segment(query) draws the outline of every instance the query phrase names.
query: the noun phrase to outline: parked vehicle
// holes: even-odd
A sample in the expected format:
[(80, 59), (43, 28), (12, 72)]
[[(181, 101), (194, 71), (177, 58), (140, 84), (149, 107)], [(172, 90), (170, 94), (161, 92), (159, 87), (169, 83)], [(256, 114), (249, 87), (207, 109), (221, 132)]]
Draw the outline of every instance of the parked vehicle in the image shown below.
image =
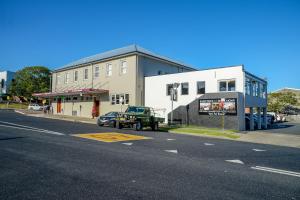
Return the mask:
[(153, 108), (148, 107), (136, 106), (129, 106), (125, 112), (119, 114), (116, 120), (116, 127), (120, 129), (124, 127), (132, 127), (136, 130), (141, 130), (145, 127), (151, 127), (153, 131), (154, 130), (158, 130), (159, 126), (159, 123), (163, 123), (164, 122), (164, 118), (154, 116), (156, 115)]
[(118, 115), (118, 112), (108, 112), (110, 113), (106, 113), (106, 114), (99, 117), (98, 116), (97, 123), (100, 126), (107, 126), (116, 127), (116, 119)]
[(43, 106), (41, 106), (37, 104), (29, 104), (28, 106), (28, 110), (40, 111), (43, 110)]

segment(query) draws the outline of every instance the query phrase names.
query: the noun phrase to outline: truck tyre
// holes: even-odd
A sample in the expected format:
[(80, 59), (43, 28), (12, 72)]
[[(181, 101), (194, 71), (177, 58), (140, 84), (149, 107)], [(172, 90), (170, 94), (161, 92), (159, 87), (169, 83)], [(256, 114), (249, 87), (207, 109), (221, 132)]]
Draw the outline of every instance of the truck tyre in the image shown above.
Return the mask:
[(138, 131), (142, 130), (143, 126), (142, 128), (142, 125), (141, 121), (137, 121), (135, 124), (135, 130)]
[(122, 129), (123, 128), (121, 123), (117, 121), (116, 123), (116, 127), (119, 129)]
[(153, 132), (154, 131), (158, 131), (159, 126), (158, 123), (159, 122), (156, 122), (151, 126)]

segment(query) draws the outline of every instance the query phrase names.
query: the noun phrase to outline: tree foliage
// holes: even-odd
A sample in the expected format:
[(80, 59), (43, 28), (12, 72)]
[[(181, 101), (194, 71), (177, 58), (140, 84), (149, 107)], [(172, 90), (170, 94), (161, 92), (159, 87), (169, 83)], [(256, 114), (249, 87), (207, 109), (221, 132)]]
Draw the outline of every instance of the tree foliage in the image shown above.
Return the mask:
[(41, 66), (29, 66), (31, 67), (26, 67), (16, 72), (16, 73), (9, 90), (11, 95), (19, 96), (23, 96), (27, 98), (31, 98), (33, 93), (46, 92), (50, 91), (49, 90), (50, 85), (50, 71), (47, 67)]
[(279, 113), (281, 113), (284, 111), (285, 107), (292, 105), (297, 105), (297, 99), (295, 94), (291, 92), (275, 92), (277, 93), (272, 93), (268, 95), (268, 110), (271, 111)]

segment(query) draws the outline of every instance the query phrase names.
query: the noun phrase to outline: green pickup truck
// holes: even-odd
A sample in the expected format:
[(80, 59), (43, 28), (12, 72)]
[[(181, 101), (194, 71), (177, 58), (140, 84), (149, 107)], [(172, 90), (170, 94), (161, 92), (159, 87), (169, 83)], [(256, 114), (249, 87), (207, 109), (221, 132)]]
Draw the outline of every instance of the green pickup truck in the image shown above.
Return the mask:
[(155, 114), (154, 109), (149, 107), (133, 106), (129, 106), (125, 112), (123, 113), (119, 113), (118, 117), (116, 119), (116, 127), (120, 129), (124, 127), (132, 127), (136, 130), (141, 130), (145, 127), (151, 127), (153, 131), (158, 130), (159, 124), (164, 122), (164, 118), (158, 117), (155, 116)]

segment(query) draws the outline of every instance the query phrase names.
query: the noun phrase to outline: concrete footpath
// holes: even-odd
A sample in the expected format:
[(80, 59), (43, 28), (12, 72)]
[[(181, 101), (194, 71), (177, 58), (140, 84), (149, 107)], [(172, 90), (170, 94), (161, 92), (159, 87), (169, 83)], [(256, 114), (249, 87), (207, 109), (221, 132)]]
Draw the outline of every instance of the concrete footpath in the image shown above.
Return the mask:
[[(204, 137), (208, 137), (233, 140), (243, 142), (257, 143), (262, 144), (266, 144), (282, 146), (298, 148), (300, 148), (300, 135), (295, 135), (284, 133), (278, 133), (278, 131), (274, 132), (252, 131), (245, 131), (237, 134), (240, 136), (238, 139), (232, 139), (221, 137), (202, 135), (198, 134), (194, 136)], [(71, 116), (59, 115), (45, 114), (42, 112), (36, 112), (25, 110), (15, 110), (15, 112), (29, 116), (56, 119), (69, 121), (76, 122), (87, 123), (96, 125), (96, 119), (80, 117)]]

